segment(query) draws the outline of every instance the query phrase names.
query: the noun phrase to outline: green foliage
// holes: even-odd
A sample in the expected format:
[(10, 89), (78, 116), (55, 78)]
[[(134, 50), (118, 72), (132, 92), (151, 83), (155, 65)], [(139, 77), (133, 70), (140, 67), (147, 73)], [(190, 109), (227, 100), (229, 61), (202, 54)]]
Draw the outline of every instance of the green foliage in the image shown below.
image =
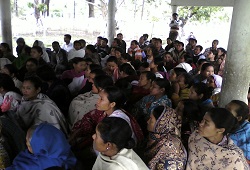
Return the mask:
[(28, 2), (27, 6), (30, 8), (34, 8), (34, 4), (30, 2)]
[(45, 3), (41, 3), (37, 5), (38, 10), (42, 12), (45, 12), (47, 9), (47, 5)]
[[(221, 12), (225, 9), (221, 7), (208, 7), (188, 6), (178, 7), (178, 13), (179, 17), (184, 19), (186, 20), (195, 21), (204, 22), (208, 22), (212, 19), (216, 17), (217, 18), (220, 16), (217, 16), (218, 12)], [(223, 19), (223, 18), (224, 17), (220, 18)]]

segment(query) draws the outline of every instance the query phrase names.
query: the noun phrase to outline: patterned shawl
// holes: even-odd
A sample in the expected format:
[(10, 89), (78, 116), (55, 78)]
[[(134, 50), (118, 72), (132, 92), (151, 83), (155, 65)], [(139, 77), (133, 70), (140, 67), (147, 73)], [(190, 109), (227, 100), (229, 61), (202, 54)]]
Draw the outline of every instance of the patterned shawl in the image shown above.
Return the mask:
[(51, 124), (57, 128), (61, 130), (66, 134), (68, 134), (68, 127), (64, 116), (61, 112), (60, 110), (55, 103), (51, 100), (49, 98), (46, 94), (39, 93), (36, 99), (29, 101), (23, 99), (25, 98), (22, 98), (22, 100), (16, 113), (17, 118), (20, 124), (20, 126), (26, 130), (32, 126), (33, 125), (38, 125), (41, 123), (46, 122)]
[(180, 136), (180, 128), (181, 124), (174, 109), (170, 108), (171, 107), (166, 107), (160, 117), (158, 118), (154, 128), (154, 133), (151, 133), (149, 141), (147, 145), (146, 153), (146, 157), (148, 161), (148, 165), (152, 170), (157, 169), (171, 169), (182, 170), (185, 168), (185, 164), (187, 159), (187, 156), (186, 151), (179, 138)]
[(202, 170), (217, 169), (224, 170), (222, 169), (229, 170), (249, 170), (249, 168), (245, 158), (244, 157), (243, 153), (238, 147), (234, 145), (233, 141), (229, 138), (226, 139), (228, 140), (226, 144), (221, 146), (214, 144), (210, 142), (196, 132), (195, 132), (190, 136), (189, 141), (189, 156), (187, 164), (187, 170)]

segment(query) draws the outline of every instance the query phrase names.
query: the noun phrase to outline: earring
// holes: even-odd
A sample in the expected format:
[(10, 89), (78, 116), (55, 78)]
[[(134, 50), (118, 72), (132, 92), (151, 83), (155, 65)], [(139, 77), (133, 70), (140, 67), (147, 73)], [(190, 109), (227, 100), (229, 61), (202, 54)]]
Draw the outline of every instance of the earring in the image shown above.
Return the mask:
[(106, 149), (108, 150), (110, 148), (107, 147)]

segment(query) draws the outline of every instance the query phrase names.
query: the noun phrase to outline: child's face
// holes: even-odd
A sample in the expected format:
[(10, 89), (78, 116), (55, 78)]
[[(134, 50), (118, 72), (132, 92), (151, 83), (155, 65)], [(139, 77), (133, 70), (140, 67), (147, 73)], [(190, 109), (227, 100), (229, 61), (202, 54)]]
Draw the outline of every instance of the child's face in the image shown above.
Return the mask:
[(185, 60), (184, 56), (181, 56), (178, 60), (179, 63), (181, 63), (185, 62)]
[(185, 83), (185, 77), (182, 75), (181, 74), (178, 78), (178, 83), (181, 89), (185, 89), (187, 86)]
[(173, 71), (175, 70), (171, 70), (170, 72), (170, 76), (169, 79), (171, 82), (176, 81), (177, 76), (175, 72)]
[(141, 74), (139, 79), (138, 86), (143, 87), (149, 84), (151, 82), (147, 79), (146, 74)]
[(189, 95), (189, 99), (195, 100), (199, 100), (200, 98), (200, 96), (198, 95), (193, 87), (193, 85), (190, 89)]
[(210, 76), (212, 76), (214, 73), (214, 68), (211, 66), (210, 66), (206, 68), (207, 69), (203, 71), (203, 76), (207, 78)]
[(89, 66), (88, 64), (86, 71), (85, 70), (85, 75), (88, 79), (89, 77), (89, 75), (91, 71)]
[(76, 63), (78, 64), (73, 64), (73, 66), (76, 72), (80, 72), (85, 71), (87, 67), (87, 63), (85, 61), (81, 61), (81, 62)]
[(207, 85), (210, 87), (216, 88), (215, 80), (213, 76), (209, 76), (211, 77), (208, 77), (207, 81)]
[(157, 65), (155, 65), (154, 61), (151, 61), (149, 67), (150, 65), (150, 69), (153, 69), (157, 67)]
[(117, 64), (114, 62), (107, 62), (107, 67), (109, 71), (113, 71), (117, 68)]
[(164, 92), (163, 88), (159, 88), (161, 87), (158, 85), (154, 82), (153, 82), (151, 87), (150, 90), (150, 95), (157, 96), (162, 95)]
[(27, 62), (26, 64), (26, 68), (28, 72), (35, 72), (37, 68), (37, 65), (32, 62)]
[(167, 62), (169, 62), (173, 60), (173, 59), (170, 54), (166, 54), (164, 57), (164, 61)]
[(42, 54), (40, 53), (35, 49), (31, 49), (31, 50), (30, 54), (32, 58), (39, 59), (40, 58)]
[(74, 46), (75, 50), (80, 50), (81, 48), (81, 44), (79, 43), (75, 43)]

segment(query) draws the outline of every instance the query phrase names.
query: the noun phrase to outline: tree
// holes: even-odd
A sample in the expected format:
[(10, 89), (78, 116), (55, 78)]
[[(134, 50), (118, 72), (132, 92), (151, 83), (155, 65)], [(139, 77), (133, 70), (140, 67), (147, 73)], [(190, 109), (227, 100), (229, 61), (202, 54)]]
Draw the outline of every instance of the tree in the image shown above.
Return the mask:
[(94, 6), (95, 0), (87, 0), (89, 8), (89, 18), (94, 18), (95, 17), (94, 12)]
[(183, 28), (189, 20), (190, 21), (208, 22), (211, 20), (211, 19), (216, 17), (222, 20), (227, 20), (230, 18), (226, 15), (217, 16), (218, 12), (223, 12), (224, 10), (224, 8), (220, 7), (206, 7), (200, 6), (202, 7), (194, 6), (181, 6), (183, 7), (179, 7), (178, 11), (179, 19), (182, 20), (183, 25), (182, 23), (181, 27)]

